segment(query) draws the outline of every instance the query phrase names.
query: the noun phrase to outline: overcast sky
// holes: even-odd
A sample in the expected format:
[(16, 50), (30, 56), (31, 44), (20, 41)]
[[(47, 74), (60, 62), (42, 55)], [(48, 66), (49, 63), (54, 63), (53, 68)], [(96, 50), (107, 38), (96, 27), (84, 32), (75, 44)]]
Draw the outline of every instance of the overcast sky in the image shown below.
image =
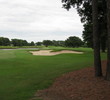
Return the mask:
[(77, 13), (75, 9), (68, 11), (62, 8), (62, 5), (61, 0), (0, 0), (0, 36), (7, 37), (11, 39), (14, 38), (25, 39), (29, 41), (35, 41), (35, 42), (49, 39), (50, 40), (64, 40), (70, 36), (77, 36), (81, 37), (82, 33), (83, 27), (80, 21), (80, 18)]

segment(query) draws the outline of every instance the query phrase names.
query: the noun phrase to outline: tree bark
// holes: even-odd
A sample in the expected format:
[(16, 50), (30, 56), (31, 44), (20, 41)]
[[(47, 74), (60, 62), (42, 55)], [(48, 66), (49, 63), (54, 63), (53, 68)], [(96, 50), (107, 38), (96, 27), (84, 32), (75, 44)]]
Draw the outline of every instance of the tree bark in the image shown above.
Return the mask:
[(94, 61), (95, 75), (97, 77), (102, 76), (102, 72), (101, 63), (100, 50), (100, 41), (99, 37), (98, 24), (98, 0), (92, 0), (92, 8), (93, 22), (93, 36), (94, 50)]
[(104, 35), (101, 39), (101, 49), (102, 53), (105, 53), (106, 51), (106, 41), (107, 39)]
[(107, 65), (106, 78), (108, 80), (110, 80), (110, 0), (107, 0), (107, 22), (108, 36), (108, 44), (107, 42), (108, 46), (107, 57)]

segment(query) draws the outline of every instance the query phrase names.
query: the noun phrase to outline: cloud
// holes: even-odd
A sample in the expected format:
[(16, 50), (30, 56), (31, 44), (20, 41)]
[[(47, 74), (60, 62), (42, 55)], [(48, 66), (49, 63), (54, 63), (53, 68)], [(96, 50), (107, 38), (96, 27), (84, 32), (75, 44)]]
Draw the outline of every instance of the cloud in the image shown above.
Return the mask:
[(62, 8), (62, 4), (60, 0), (39, 0), (41, 1), (33, 0), (1, 0), (0, 3), (0, 36), (3, 36), (11, 38), (21, 38), (30, 41), (34, 40), (35, 41), (40, 41), (46, 39), (65, 39), (66, 36), (75, 35), (82, 37), (81, 36), (82, 29), (82, 24), (80, 23), (80, 19), (75, 9), (69, 10), (71, 11), (66, 11), (66, 10)]

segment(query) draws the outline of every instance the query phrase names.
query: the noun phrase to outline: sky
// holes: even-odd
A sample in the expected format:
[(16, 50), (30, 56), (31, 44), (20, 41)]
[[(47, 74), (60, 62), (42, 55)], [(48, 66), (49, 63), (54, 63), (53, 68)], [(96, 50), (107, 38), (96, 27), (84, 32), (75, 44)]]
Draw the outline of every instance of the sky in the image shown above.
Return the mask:
[(83, 26), (80, 21), (80, 17), (79, 16), (74, 8), (69, 11), (65, 10), (67, 9), (62, 8), (62, 5), (61, 0), (0, 0), (0, 37), (8, 37), (9, 39), (16, 38), (20, 39), (24, 39), (30, 42), (30, 41), (39, 42), (37, 41), (48, 40), (64, 40), (68, 38), (70, 36), (77, 36), (81, 38), (83, 29)]

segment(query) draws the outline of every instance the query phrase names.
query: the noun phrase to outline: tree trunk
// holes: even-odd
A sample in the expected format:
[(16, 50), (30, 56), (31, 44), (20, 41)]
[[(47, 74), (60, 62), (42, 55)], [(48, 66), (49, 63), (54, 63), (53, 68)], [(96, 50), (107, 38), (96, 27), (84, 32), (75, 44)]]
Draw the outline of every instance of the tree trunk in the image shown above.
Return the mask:
[(108, 36), (108, 45), (107, 58), (107, 65), (106, 78), (108, 80), (110, 80), (110, 0), (107, 0), (107, 22)]
[(106, 41), (107, 39), (104, 35), (101, 39), (101, 50), (104, 54), (106, 51)]
[(101, 62), (100, 51), (100, 41), (99, 37), (98, 24), (98, 0), (92, 0), (92, 8), (93, 22), (93, 36), (94, 50), (94, 60), (95, 74), (96, 77), (102, 76)]

